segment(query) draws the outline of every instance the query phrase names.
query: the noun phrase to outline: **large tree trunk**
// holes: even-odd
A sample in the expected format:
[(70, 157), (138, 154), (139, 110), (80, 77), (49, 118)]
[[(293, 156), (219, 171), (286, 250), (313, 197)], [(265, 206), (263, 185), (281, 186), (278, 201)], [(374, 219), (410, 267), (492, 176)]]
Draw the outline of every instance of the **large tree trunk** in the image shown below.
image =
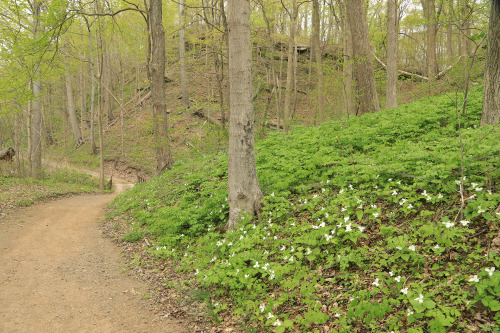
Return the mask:
[(437, 54), (436, 48), (437, 32), (437, 20), (436, 11), (435, 0), (422, 0), (422, 4), (424, 13), (424, 17), (426, 22), (427, 34), (427, 54), (426, 61), (427, 73), (430, 80), (435, 79), (438, 73)]
[(387, 74), (386, 85), (386, 108), (392, 108), (397, 106), (397, 83), (398, 75), (397, 71), (398, 49), (398, 31), (397, 8), (397, 0), (387, 0), (387, 69), (386, 76)]
[(250, 0), (233, 0), (228, 3), (229, 51), (229, 78), (231, 87), (230, 98), (229, 144), (228, 159), (228, 200), (230, 208), (229, 215), (229, 220), (226, 226), (226, 230), (235, 228), (244, 213), (253, 215), (255, 211), (260, 215), (260, 201), (263, 196), (258, 181), (255, 162), (254, 141), (254, 118), (252, 101), (253, 97), (252, 76), (252, 46), (250, 28)]
[(69, 72), (66, 73), (65, 83), (67, 98), (67, 104), (68, 114), (76, 146), (79, 147), (83, 142), (81, 133), (77, 116), (72, 86), (71, 81), (71, 77)]
[(346, 5), (348, 24), (350, 28), (353, 46), (355, 87), (356, 87), (355, 95), (356, 101), (356, 115), (372, 112), (378, 112), (380, 108), (376, 87), (372, 58), (372, 53), (367, 20), (365, 4), (365, 0), (348, 0)]
[(487, 55), (485, 69), (482, 115), (481, 121), (481, 125), (497, 125), (500, 121), (500, 0), (493, 0), (491, 6), (491, 12), (489, 22), (488, 42), (487, 49)]
[[(31, 176), (37, 178), (41, 178), (42, 174), (42, 147), (41, 143), (42, 139), (42, 115), (40, 99), (41, 95), (40, 75), (40, 70), (36, 69), (33, 76), (32, 89), (33, 95), (31, 125), (31, 146), (32, 150), (31, 163)], [(38, 38), (41, 28), (39, 17), (41, 13), (41, 2), (35, 1), (33, 5), (33, 12), (34, 36), (35, 40)]]
[(165, 86), (165, 36), (162, 18), (162, 0), (151, 0), (150, 3), (149, 15), (151, 32), (150, 33), (152, 49), (151, 66), (151, 86), (153, 110), (153, 114), (155, 125), (155, 145), (157, 161), (157, 171), (158, 173), (167, 168), (171, 168), (173, 161), (169, 144), (167, 116), (166, 109)]

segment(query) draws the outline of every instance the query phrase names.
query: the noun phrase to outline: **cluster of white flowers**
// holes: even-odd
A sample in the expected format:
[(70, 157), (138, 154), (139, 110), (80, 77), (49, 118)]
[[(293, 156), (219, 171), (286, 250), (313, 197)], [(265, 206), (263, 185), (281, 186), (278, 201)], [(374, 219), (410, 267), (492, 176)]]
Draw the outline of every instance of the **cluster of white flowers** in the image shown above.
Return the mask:
[(428, 194), (426, 190), (425, 189), (422, 193), (422, 196), (426, 197), (427, 202), (428, 201), (432, 200), (431, 196)]
[[(496, 268), (494, 267), (488, 267), (490, 268), (485, 268), (485, 270), (488, 274), (489, 276), (493, 276), (494, 272)], [(479, 279), (478, 275), (475, 275), (468, 280), (470, 282), (475, 282), (475, 283), (479, 282), (480, 279)]]

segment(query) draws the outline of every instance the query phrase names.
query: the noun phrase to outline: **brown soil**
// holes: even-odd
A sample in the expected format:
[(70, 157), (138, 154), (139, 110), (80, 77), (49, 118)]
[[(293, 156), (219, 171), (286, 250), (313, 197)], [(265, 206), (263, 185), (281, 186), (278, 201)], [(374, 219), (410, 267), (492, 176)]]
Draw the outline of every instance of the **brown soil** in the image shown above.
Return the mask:
[[(188, 325), (178, 320), (167, 319), (148, 299), (148, 290), (139, 280), (123, 273), (128, 270), (120, 254), (120, 250), (112, 244), (110, 240), (103, 237), (97, 220), (104, 218), (104, 207), (117, 195), (116, 194), (72, 197), (33, 206), (19, 211), (0, 221), (0, 332), (189, 332)], [(117, 190), (123, 190), (127, 185), (117, 184)]]

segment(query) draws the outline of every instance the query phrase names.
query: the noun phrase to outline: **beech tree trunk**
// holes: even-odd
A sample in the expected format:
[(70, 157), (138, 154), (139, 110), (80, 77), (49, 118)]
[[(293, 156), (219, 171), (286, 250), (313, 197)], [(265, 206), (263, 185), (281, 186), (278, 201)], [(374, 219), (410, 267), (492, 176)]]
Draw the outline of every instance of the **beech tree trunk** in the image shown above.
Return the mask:
[(397, 8), (397, 0), (387, 0), (387, 55), (386, 88), (386, 108), (390, 108), (397, 107), (397, 85), (398, 75), (397, 71), (398, 51), (398, 31)]
[(350, 28), (353, 46), (355, 88), (356, 114), (359, 115), (370, 112), (378, 112), (380, 109), (378, 97), (376, 88), (374, 72), (372, 60), (372, 53), (367, 20), (365, 4), (365, 0), (348, 0), (346, 6), (348, 24)]
[(252, 76), (252, 50), (250, 16), (250, 0), (231, 0), (228, 4), (229, 58), (230, 102), (228, 168), (228, 200), (230, 209), (228, 222), (226, 226), (226, 230), (235, 228), (244, 213), (252, 215), (256, 212), (260, 216), (260, 201), (263, 196), (258, 181), (255, 162), (254, 141), (254, 117), (252, 101), (253, 97)]
[(497, 125), (500, 121), (500, 0), (492, 0), (491, 7), (491, 12), (489, 20), (487, 54), (485, 68), (482, 115), (481, 121), (481, 125)]
[(157, 171), (158, 173), (167, 168), (172, 168), (173, 160), (169, 144), (167, 115), (166, 110), (165, 81), (165, 36), (162, 18), (162, 0), (151, 0), (149, 9), (150, 29), (150, 34), (152, 49), (152, 54), (150, 67), (151, 69), (151, 87), (153, 110), (153, 114), (155, 125), (155, 145), (157, 161)]

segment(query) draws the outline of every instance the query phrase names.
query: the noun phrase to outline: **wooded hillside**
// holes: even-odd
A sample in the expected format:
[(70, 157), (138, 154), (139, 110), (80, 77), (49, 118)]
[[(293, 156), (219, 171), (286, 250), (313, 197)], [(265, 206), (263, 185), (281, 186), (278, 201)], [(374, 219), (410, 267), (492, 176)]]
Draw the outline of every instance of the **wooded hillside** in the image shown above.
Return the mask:
[[(174, 160), (209, 150), (225, 149), (229, 116), (228, 47), (227, 2), (215, 0), (189, 0), (184, 2), (88, 2), (11, 0), (1, 3), (2, 20), (1, 41), (0, 148), (12, 146), (19, 154), (18, 173), (36, 175), (41, 172), (41, 159), (46, 153), (69, 156), (74, 160), (99, 160), (91, 156), (102, 152), (101, 165), (124, 164), (140, 171), (141, 177), (165, 168), (164, 154), (172, 154)], [(257, 137), (264, 137), (269, 131), (286, 130), (295, 124), (319, 124), (325, 120), (371, 112), (443, 91), (464, 91), (482, 80), (490, 8), (487, 1), (410, 1), (278, 1), (252, 0), (251, 15), (253, 99)], [(159, 75), (156, 67), (163, 62), (166, 68)], [(162, 7), (162, 16), (157, 18), (150, 13), (158, 13)], [(157, 43), (159, 38), (165, 41), (165, 46)], [(162, 127), (170, 126), (168, 135)]]

